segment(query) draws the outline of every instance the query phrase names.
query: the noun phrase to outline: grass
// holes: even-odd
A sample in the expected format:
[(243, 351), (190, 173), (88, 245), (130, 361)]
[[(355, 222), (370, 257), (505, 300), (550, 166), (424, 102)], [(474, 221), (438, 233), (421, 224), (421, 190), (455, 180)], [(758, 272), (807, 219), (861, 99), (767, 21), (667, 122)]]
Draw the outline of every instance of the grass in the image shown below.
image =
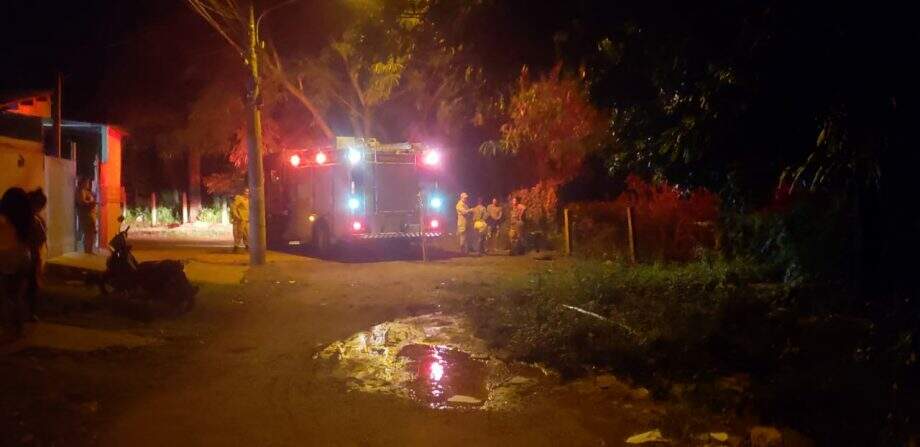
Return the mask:
[[(453, 309), (469, 316), (479, 336), (515, 360), (544, 363), (572, 378), (596, 368), (608, 370), (646, 386), (659, 397), (673, 395), (674, 386), (687, 386), (698, 391), (683, 394), (692, 404), (723, 412), (759, 414), (766, 422), (794, 426), (824, 444), (839, 445), (856, 440), (873, 445), (880, 439), (903, 439), (904, 433), (915, 429), (917, 407), (898, 402), (913, 402), (918, 387), (901, 383), (901, 395), (890, 392), (894, 376), (915, 377), (913, 365), (896, 370), (896, 351), (884, 347), (892, 344), (881, 339), (872, 320), (845, 312), (846, 295), (830, 286), (791, 287), (764, 281), (771, 276), (769, 270), (745, 261), (726, 262), (716, 261), (674, 265), (642, 265), (633, 267), (614, 262), (581, 261), (506, 280), (504, 284), (452, 303)], [(736, 375), (750, 378), (739, 401), (737, 393), (720, 396), (726, 390), (718, 383)], [(885, 417), (894, 411), (905, 425)], [(840, 425), (843, 420), (861, 420), (860, 424)]]
[[(700, 355), (703, 347), (719, 329), (730, 302), (737, 302), (753, 292), (738, 285), (738, 278), (753, 269), (741, 264), (719, 264), (656, 265), (633, 267), (609, 262), (581, 261), (572, 266), (540, 272), (529, 277), (512, 279), (495, 295), (480, 295), (457, 305), (474, 321), (479, 334), (496, 346), (523, 360), (544, 362), (570, 375), (575, 375), (588, 366), (599, 366), (618, 370), (649, 371), (657, 363), (665, 361), (690, 366), (695, 362), (673, 356)], [(780, 294), (780, 289), (770, 289), (757, 294)]]

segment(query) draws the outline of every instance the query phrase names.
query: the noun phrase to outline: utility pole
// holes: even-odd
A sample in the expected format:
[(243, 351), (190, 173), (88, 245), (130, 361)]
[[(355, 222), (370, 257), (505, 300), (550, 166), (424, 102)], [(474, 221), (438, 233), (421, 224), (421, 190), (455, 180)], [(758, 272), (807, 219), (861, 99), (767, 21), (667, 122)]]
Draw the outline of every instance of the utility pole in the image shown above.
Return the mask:
[(248, 179), (250, 192), (249, 235), (249, 245), (250, 265), (264, 265), (266, 256), (266, 231), (264, 177), (262, 151), (261, 98), (260, 79), (257, 48), (259, 41), (254, 12), (254, 6), (250, 4), (248, 25), (249, 31), (249, 55), (248, 62), (251, 71), (250, 88), (247, 99), (251, 110), (251, 117), (248, 135)]
[(62, 76), (59, 71), (56, 76), (56, 82), (52, 100), (53, 142), (54, 155), (58, 158), (62, 158)]

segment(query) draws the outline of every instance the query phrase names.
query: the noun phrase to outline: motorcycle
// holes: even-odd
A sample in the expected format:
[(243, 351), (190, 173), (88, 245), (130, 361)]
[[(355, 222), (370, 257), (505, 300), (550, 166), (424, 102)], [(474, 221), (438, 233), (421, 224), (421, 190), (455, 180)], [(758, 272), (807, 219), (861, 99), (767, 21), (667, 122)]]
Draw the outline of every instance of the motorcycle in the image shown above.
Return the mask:
[(183, 265), (180, 261), (172, 260), (138, 262), (131, 251), (131, 245), (127, 242), (130, 225), (113, 237), (109, 243), (111, 253), (106, 262), (106, 269), (100, 281), (100, 288), (103, 295), (108, 296), (112, 293), (129, 300), (143, 300), (150, 304), (165, 305), (167, 309), (178, 313), (186, 312), (194, 306), (194, 298), (198, 291), (198, 287), (191, 284), (185, 274)]

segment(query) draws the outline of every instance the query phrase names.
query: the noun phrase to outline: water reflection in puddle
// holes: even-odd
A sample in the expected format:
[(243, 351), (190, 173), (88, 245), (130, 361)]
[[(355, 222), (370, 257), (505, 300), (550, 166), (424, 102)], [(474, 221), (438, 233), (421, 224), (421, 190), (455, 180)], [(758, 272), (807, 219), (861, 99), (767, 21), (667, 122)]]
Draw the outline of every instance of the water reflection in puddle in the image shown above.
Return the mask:
[(429, 314), (379, 324), (345, 339), (331, 343), (316, 354), (316, 358), (328, 360), (331, 374), (344, 379), (349, 390), (365, 392), (386, 393), (408, 398), (430, 408), (441, 409), (457, 408), (491, 410), (505, 410), (519, 407), (527, 396), (534, 395), (537, 390), (555, 385), (558, 378), (535, 366), (497, 360), (488, 349), (483, 341), (472, 335), (472, 330), (466, 321), (458, 317), (440, 314)]
[(409, 344), (400, 349), (398, 356), (408, 359), (407, 367), (413, 377), (407, 385), (410, 397), (432, 408), (447, 408), (450, 397), (461, 396), (473, 398), (462, 402), (469, 405), (477, 405), (487, 400), (488, 396), (487, 384), (488, 370), (485, 362), (475, 360), (467, 353), (444, 346), (436, 346), (421, 344)]

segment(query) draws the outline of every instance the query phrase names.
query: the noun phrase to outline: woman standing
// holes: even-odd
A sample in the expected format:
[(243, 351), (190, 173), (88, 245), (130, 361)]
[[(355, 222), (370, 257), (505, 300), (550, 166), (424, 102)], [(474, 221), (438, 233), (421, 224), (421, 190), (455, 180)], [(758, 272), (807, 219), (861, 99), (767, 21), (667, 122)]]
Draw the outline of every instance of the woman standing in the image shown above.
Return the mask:
[(3, 326), (10, 329), (14, 337), (21, 336), (25, 310), (24, 301), (28, 292), (32, 269), (29, 242), (31, 227), (33, 220), (28, 197), (23, 189), (14, 187), (7, 190), (0, 200), (0, 316), (3, 320)]
[(41, 214), (47, 203), (47, 198), (42, 189), (42, 187), (28, 193), (28, 197), (32, 214), (32, 219), (29, 234), (29, 246), (32, 270), (26, 298), (30, 319), (37, 322), (38, 294), (40, 288), (47, 244), (47, 229), (46, 224)]

